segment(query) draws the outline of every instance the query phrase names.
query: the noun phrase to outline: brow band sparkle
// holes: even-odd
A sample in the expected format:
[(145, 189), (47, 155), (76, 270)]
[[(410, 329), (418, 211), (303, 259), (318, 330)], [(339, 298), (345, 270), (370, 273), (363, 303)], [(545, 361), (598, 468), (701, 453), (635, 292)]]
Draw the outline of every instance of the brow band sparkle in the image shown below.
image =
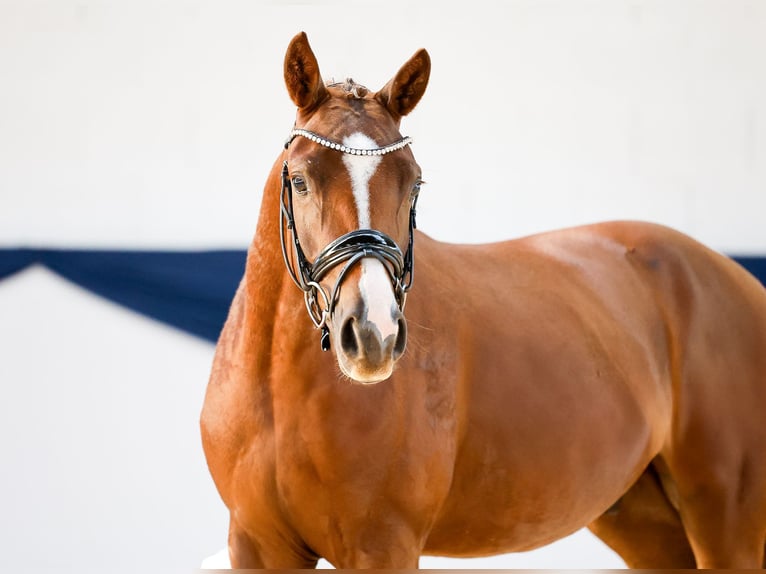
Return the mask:
[(412, 138), (407, 136), (389, 145), (378, 148), (368, 149), (353, 148), (328, 139), (308, 130), (302, 129), (293, 129), (290, 133), (289, 137), (285, 144), (286, 149), (295, 137), (300, 136), (308, 139), (327, 148), (351, 155), (370, 156), (381, 156), (401, 149), (412, 143)]

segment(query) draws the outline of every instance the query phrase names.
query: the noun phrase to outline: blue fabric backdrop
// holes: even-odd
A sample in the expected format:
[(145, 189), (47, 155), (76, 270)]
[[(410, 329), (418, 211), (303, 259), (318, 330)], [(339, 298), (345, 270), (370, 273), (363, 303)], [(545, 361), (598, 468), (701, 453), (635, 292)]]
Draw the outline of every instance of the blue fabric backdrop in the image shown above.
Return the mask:
[[(182, 251), (69, 250), (57, 249), (0, 249), (0, 281), (34, 264), (41, 264), (67, 279), (95, 293), (138, 312), (215, 343), (227, 315), (229, 306), (244, 271), (246, 250)], [(766, 257), (733, 257), (738, 261), (766, 285)]]
[(65, 278), (95, 293), (138, 312), (213, 342), (217, 340), (231, 301), (244, 271), (246, 250), (190, 251), (61, 250), (56, 249), (0, 249), (0, 280), (34, 264), (41, 264)]

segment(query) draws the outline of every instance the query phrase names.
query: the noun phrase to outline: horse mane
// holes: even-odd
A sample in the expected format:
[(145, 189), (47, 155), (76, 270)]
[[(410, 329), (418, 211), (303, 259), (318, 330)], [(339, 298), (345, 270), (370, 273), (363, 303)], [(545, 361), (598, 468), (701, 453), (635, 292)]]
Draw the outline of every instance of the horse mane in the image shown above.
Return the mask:
[(326, 83), (326, 87), (339, 87), (347, 94), (348, 98), (359, 99), (363, 99), (369, 91), (367, 87), (357, 83), (350, 77), (341, 82), (337, 82), (332, 79)]

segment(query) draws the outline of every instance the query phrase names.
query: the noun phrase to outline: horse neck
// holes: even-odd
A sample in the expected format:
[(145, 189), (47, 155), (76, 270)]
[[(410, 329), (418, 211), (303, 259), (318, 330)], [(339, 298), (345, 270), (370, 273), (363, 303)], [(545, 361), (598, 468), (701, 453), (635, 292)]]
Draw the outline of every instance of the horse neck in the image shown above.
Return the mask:
[(281, 255), (279, 230), (280, 220), (280, 200), (282, 155), (280, 155), (271, 170), (264, 187), (256, 232), (248, 253), (246, 264), (244, 282), (245, 293), (249, 302), (259, 307), (258, 311), (273, 309), (281, 294), (286, 279), (290, 281)]
[[(280, 212), (281, 174), (283, 155), (279, 156), (272, 168), (265, 184), (255, 236), (248, 252), (243, 283), (241, 289), (244, 298), (247, 329), (253, 332), (264, 332), (269, 334), (273, 331), (275, 318), (281, 308), (304, 310), (303, 294), (293, 283), (285, 266), (280, 246)], [(312, 327), (308, 317), (300, 316), (306, 321), (296, 321), (298, 330), (303, 331), (302, 327)]]
[[(248, 372), (245, 380), (268, 382), (264, 385), (255, 385), (261, 389), (269, 388), (268, 395), (280, 392), (271, 388), (272, 371), (283, 367), (278, 357), (290, 357), (293, 386), (298, 386), (301, 379), (300, 373), (311, 373), (311, 378), (316, 378), (319, 349), (318, 333), (306, 312), (302, 291), (294, 284), (287, 271), (280, 247), (280, 207), (282, 156), (274, 164), (265, 185), (255, 237), (248, 252), (244, 277), (233, 305), (238, 309), (230, 315), (232, 339), (237, 364)], [(337, 378), (333, 361), (325, 361), (334, 382)], [(298, 365), (311, 365), (301, 370)]]

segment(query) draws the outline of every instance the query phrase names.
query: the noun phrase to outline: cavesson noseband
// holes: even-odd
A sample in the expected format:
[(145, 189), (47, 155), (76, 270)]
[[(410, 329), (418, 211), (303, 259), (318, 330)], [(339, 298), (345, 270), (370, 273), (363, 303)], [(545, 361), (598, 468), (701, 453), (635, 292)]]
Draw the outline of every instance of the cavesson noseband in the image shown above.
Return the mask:
[[(334, 311), (343, 279), (355, 264), (368, 257), (375, 258), (381, 262), (389, 275), (400, 311), (404, 309), (407, 293), (413, 284), (413, 253), (417, 195), (413, 196), (410, 207), (408, 248), (404, 255), (394, 240), (383, 232), (373, 229), (358, 229), (345, 234), (328, 244), (319, 254), (313, 263), (309, 262), (302, 249), (295, 227), (293, 208), (292, 186), (286, 160), (282, 167), (281, 213), (280, 238), (283, 257), (290, 276), (295, 283), (304, 293), (304, 299), (309, 316), (316, 327), (321, 330), (321, 349), (326, 352), (330, 347), (330, 339), (327, 321)], [(380, 156), (402, 149), (411, 143), (411, 138), (405, 137), (389, 145), (372, 149), (351, 148), (304, 129), (293, 129), (285, 145), (286, 150), (295, 137), (303, 137), (327, 148), (351, 155)], [(327, 291), (320, 283), (330, 270), (344, 264), (331, 291)], [(294, 255), (291, 260), (286, 243), (285, 228), (291, 232)]]

